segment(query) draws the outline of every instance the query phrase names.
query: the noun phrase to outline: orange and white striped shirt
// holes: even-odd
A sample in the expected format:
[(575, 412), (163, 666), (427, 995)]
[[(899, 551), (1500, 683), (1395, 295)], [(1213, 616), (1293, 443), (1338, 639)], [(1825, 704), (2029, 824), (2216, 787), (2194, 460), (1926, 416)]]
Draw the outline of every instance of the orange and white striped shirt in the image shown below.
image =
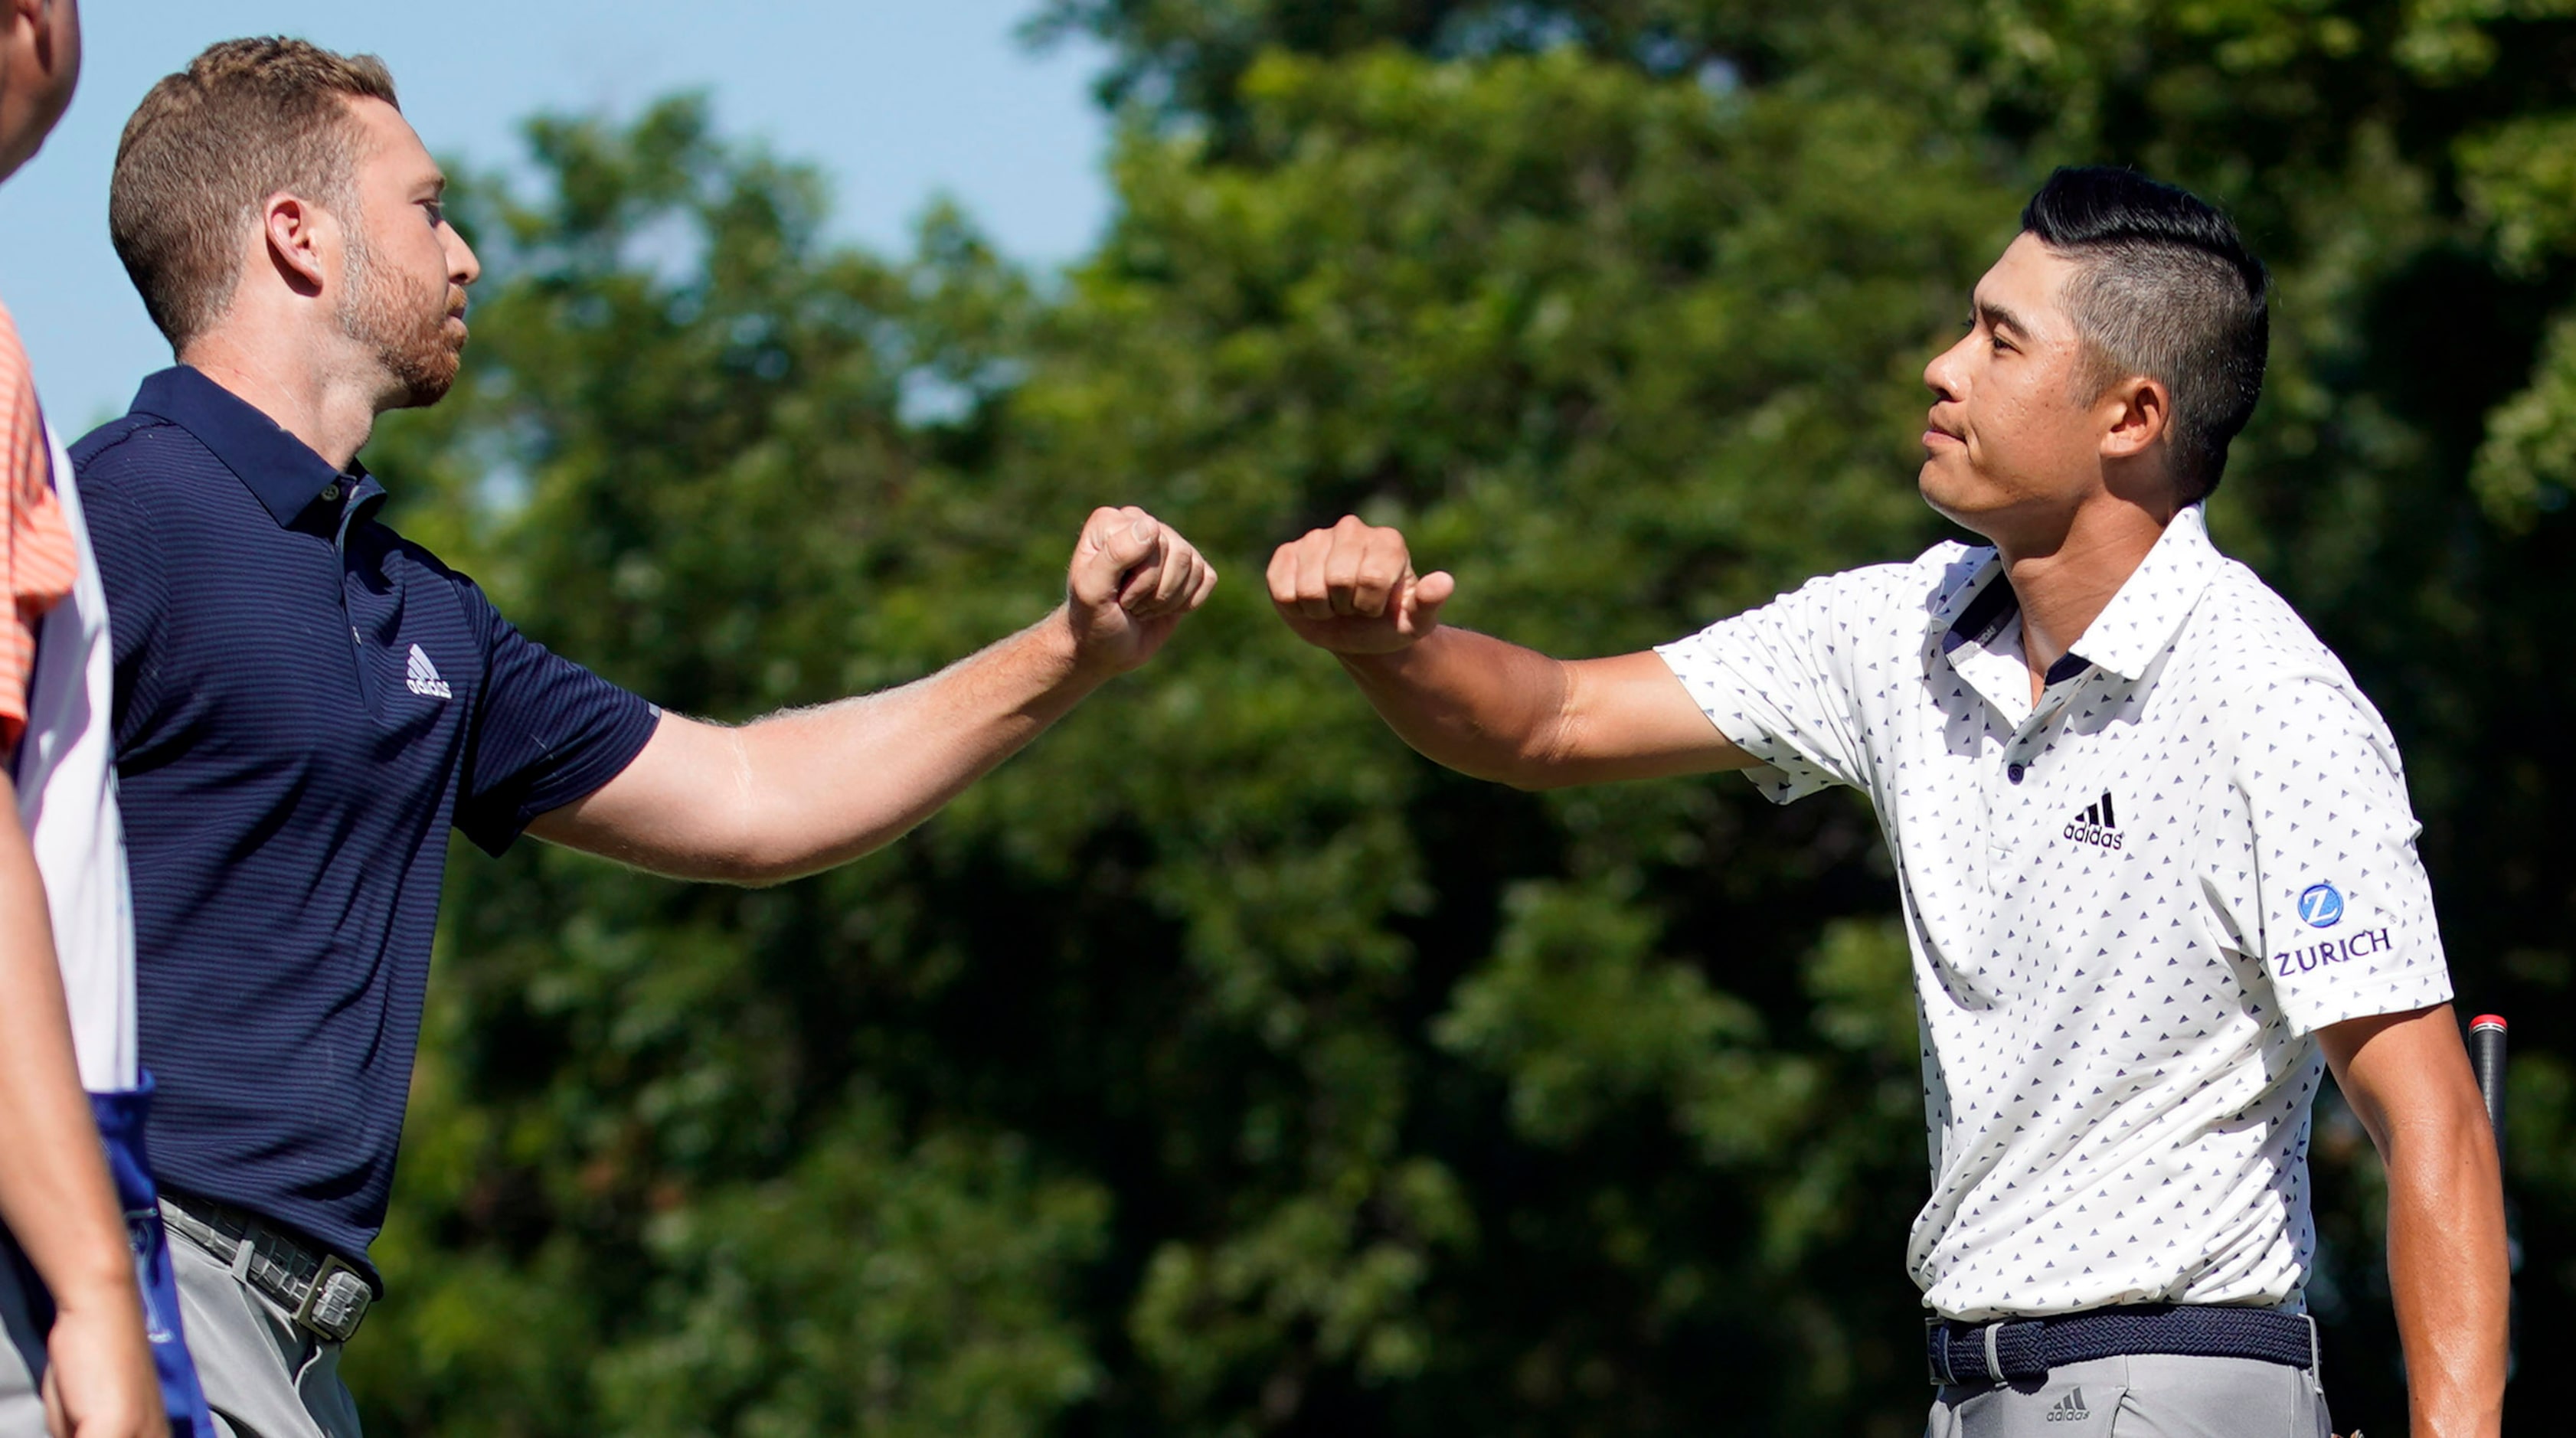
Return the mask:
[(78, 556), (73, 535), (50, 482), (50, 445), (41, 416), (28, 360), (10, 314), (0, 306), (0, 584), (10, 599), (10, 615), (0, 626), (0, 752), (14, 750), (25, 728), (37, 630), (45, 614), (71, 592), (78, 570)]

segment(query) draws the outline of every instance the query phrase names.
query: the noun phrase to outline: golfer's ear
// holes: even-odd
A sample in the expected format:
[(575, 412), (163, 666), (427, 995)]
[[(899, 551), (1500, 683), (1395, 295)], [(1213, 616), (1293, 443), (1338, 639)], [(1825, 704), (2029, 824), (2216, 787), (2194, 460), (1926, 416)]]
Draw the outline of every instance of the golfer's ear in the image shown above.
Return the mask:
[(324, 287), (327, 270), (321, 254), (324, 227), (331, 223), (323, 209), (300, 197), (282, 190), (265, 198), (260, 209), (262, 242), (268, 263), (290, 288), (305, 296), (317, 295)]
[(2146, 376), (2130, 376), (2113, 384), (2096, 407), (2106, 423), (2099, 450), (2104, 458), (2129, 458), (2144, 453), (2169, 434), (2172, 414), (2170, 390), (2162, 381)]

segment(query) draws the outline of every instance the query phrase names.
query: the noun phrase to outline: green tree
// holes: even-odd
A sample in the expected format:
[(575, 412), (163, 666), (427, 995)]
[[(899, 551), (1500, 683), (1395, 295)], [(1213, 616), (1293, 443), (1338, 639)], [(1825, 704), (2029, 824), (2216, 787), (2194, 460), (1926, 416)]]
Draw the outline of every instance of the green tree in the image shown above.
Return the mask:
[[(1252, 574), (1274, 538), (1347, 504), (1403, 515), (1458, 555), (1475, 617), (1568, 646), (1648, 643), (1863, 548), (1921, 543), (1930, 524), (1900, 482), (1905, 379), (2002, 227), (1963, 166), (1892, 206), (1908, 123), (1863, 99), (1788, 108), (1552, 57), (1478, 70), (1383, 55), (1347, 69), (1280, 62), (1259, 102), (1284, 164), (1212, 169), (1190, 140), (1137, 135), (1120, 166), (1130, 211), (1102, 258), (1041, 304), (945, 221), (910, 266), (878, 265), (816, 245), (806, 179), (708, 141), (695, 109), (535, 130), (545, 193), (520, 203), (487, 186), (465, 208), (495, 267), (467, 389), (389, 436), (377, 466), (438, 496), (401, 517), (474, 567), (530, 629), (666, 703), (731, 717), (913, 674), (1047, 602), (1061, 536), (1101, 497), (1151, 502), (1231, 559), (1237, 577), (1178, 650), (886, 857), (769, 894), (681, 888), (556, 852), (461, 863), (389, 1267), (398, 1296), (352, 1362), (384, 1420), (428, 1431), (654, 1412), (673, 1431), (812, 1421), (834, 1357), (868, 1354), (885, 1426), (948, 1421), (955, 1364), (1024, 1364), (997, 1424), (1203, 1431), (1473, 1423), (1488, 1432), (1653, 1431), (1741, 1401), (1702, 1357), (1711, 1342), (1764, 1352), (1795, 1378), (1764, 1397), (1783, 1423), (1909, 1414), (1907, 1291), (1886, 1265), (1920, 1143), (1899, 944), (1882, 913), (1867, 816), (1851, 803), (1775, 815), (1730, 785), (1661, 786), (1542, 802), (1453, 781), (1414, 761), (1271, 620)], [(1019, 1320), (1005, 1338), (889, 1317), (809, 1240), (761, 1240), (759, 1222), (829, 1214), (859, 1243), (897, 1242), (948, 1313)], [(1037, 1235), (1000, 1274), (952, 1271), (958, 1241), (997, 1222)], [(749, 1316), (790, 1301), (836, 1335), (776, 1342)], [(526, 1310), (543, 1336), (475, 1328), (473, 1314)], [(1827, 1300), (1818, 1270), (1877, 1278)]]
[[(2290, 595), (2359, 673), (2405, 742), (2462, 1002), (2515, 1014), (2520, 1098), (2513, 1177), (2528, 1220), (2522, 1320), (2527, 1354), (2566, 1329), (2571, 1209), (2569, 1032), (2564, 1023), (2575, 881), (2557, 821), (2573, 797), (2560, 728), (2570, 670), (2566, 494), (2576, 470), (2576, 179), (2565, 76), (2576, 72), (2576, 7), (2559, 0), (2427, 0), (2423, 3), (2028, 4), (2005, 0), (1895, 14), (1862, 0), (1789, 8), (1648, 0), (1323, 6), (1280, 0), (1216, 6), (1052, 0), (1038, 32), (1087, 30), (1116, 47), (1107, 89), (1162, 129), (1209, 135), (1228, 164), (1258, 162), (1251, 137), (1262, 55), (1288, 51), (1341, 67), (1381, 44), (1477, 64), (1517, 52), (1571, 48), (1607, 68), (1782, 97), (1864, 94), (1929, 120), (1916, 134), (1964, 150), (1999, 189), (2027, 191), (2053, 163), (2129, 162), (2227, 203), (2276, 270), (2275, 354), (2267, 395), (2212, 512), (2220, 539)], [(2395, 1422), (2398, 1374), (2379, 1264), (2375, 1166), (2356, 1126), (2329, 1102), (2318, 1151), (2327, 1255), (2319, 1290), (2340, 1399), (2372, 1429)], [(2566, 1402), (2557, 1373), (2526, 1369), (2514, 1390), (2517, 1414), (2551, 1414)], [(1885, 554), (1855, 547), (1841, 563)]]
[[(470, 183), (459, 206), (490, 263), (464, 386), (371, 450), (409, 530), (481, 577), (524, 628), (656, 700), (724, 719), (904, 680), (1032, 617), (1055, 597), (1064, 540), (1094, 502), (1145, 502), (1197, 537), (1229, 578), (1172, 648), (891, 852), (763, 893), (679, 886), (538, 847), (456, 866), (386, 1269), (395, 1292), (349, 1356), (371, 1423), (397, 1433), (1574, 1433), (1918, 1431), (1924, 1399), (1902, 1235), (1924, 1188), (1912, 1000), (1886, 859), (1867, 808), (1846, 796), (1775, 810), (1727, 779), (1524, 797), (1416, 761), (1268, 614), (1258, 575), (1271, 544), (1347, 510), (1398, 522), (1463, 583), (1454, 618), (1570, 654), (1666, 640), (1823, 570), (1913, 553), (1941, 532), (1910, 491), (1921, 371), (2048, 164), (2132, 160), (2232, 206), (2279, 274), (2275, 371), (2213, 521), (2347, 656), (2404, 740), (2462, 993), (2517, 1016), (2526, 1356), (2566, 1331), (2576, 1086), (2558, 1006), (2571, 976), (2560, 711), (2571, 689), (2568, 486), (2576, 483), (2576, 190), (2563, 154), (2576, 25), (2549, 2), (1975, 6), (1133, 4), (1058, 0), (1040, 25), (1094, 29), (1117, 48), (1119, 218), (1099, 251), (1056, 284), (1032, 285), (945, 213), (900, 262), (830, 245), (813, 176), (711, 136), (702, 105), (532, 126), (533, 184)], [(2318, 1142), (2331, 1379), (2344, 1425), (2397, 1422), (2367, 1142), (2330, 1104)], [(2515, 1400), (2549, 1412), (2561, 1375), (2528, 1365)]]
[[(766, 894), (682, 887), (533, 845), (502, 865), (459, 864), (385, 1269), (400, 1298), (351, 1358), (376, 1423), (419, 1432), (1025, 1433), (1102, 1381), (1072, 1297), (1106, 1236), (1108, 1192), (994, 1123), (973, 1099), (904, 1082), (936, 1054), (903, 1028), (901, 1010), (968, 971), (952, 924), (972, 903), (882, 863)], [(542, 121), (529, 131), (544, 191), (524, 203), (498, 183), (469, 187), (462, 211), (496, 269), (467, 380), (447, 404), (387, 433), (376, 460), (406, 490), (397, 522), (478, 568), (531, 628), (641, 691), (692, 711), (738, 716), (907, 678), (1047, 600), (1043, 583), (936, 592), (907, 575), (1010, 571), (1037, 538), (946, 476), (940, 450), (977, 447), (973, 426), (932, 434), (900, 418), (908, 388), (944, 385), (972, 410), (991, 376), (987, 342), (1020, 324), (1025, 292), (955, 225), (933, 223), (920, 266), (893, 266), (819, 245), (820, 192), (811, 174), (713, 141), (699, 103), (678, 100), (625, 127)]]

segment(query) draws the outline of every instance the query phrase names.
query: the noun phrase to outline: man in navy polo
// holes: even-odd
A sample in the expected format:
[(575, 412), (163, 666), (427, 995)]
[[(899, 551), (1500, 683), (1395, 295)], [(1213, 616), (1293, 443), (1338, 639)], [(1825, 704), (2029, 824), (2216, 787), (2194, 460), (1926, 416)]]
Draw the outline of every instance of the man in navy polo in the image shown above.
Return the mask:
[(386, 1213), (450, 826), (496, 854), (525, 832), (675, 876), (759, 882), (822, 869), (891, 842), (1115, 674), (1143, 663), (1214, 584), (1214, 573), (1180, 537), (1137, 509), (1096, 510), (1076, 545), (1065, 604), (1017, 635), (905, 688), (727, 729), (664, 713), (518, 634), (474, 584), (377, 520), (385, 490), (354, 459), (382, 410), (435, 403), (457, 374), (476, 259), (441, 214), (442, 175), (400, 114), (383, 64), (280, 39), (220, 43), (153, 89), (125, 128), (112, 184), (111, 234), (180, 364), (145, 381), (131, 411), (74, 448), (112, 608), (116, 734), (133, 872), (142, 1052), (162, 1084), (150, 1136), (170, 1196), (187, 1330), (218, 1419), (237, 1435), (354, 1435), (358, 1422), (335, 1359), (377, 1288), (366, 1252)]

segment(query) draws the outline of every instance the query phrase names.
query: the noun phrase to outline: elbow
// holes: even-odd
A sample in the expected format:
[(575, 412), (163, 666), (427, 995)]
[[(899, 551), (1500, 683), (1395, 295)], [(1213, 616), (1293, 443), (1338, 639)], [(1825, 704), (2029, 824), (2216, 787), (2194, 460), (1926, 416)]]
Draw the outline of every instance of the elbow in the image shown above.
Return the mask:
[(913, 826), (873, 824), (858, 832), (821, 836), (792, 832), (747, 832), (721, 851), (707, 856), (704, 871), (691, 877), (748, 889), (771, 888), (848, 863), (892, 844)]
[(819, 853), (807, 848), (755, 847), (714, 858), (707, 871), (695, 876), (704, 882), (713, 882), (746, 889), (772, 888), (816, 873), (879, 847), (871, 844), (842, 853)]
[(1552, 759), (1533, 743), (1514, 743), (1501, 736), (1488, 733), (1401, 734), (1414, 751), (1439, 766), (1472, 779), (1504, 785), (1527, 793), (1562, 787), (1567, 782)]
[(792, 843), (752, 813), (736, 813), (725, 821), (698, 832), (693, 841), (659, 854), (630, 856), (629, 861), (673, 878), (746, 888), (768, 888), (802, 876), (816, 867), (805, 847)]
[(725, 884), (731, 887), (756, 890), (775, 887), (802, 876), (808, 871), (773, 860), (744, 860), (723, 866), (719, 871), (702, 876), (705, 881)]
[(818, 871), (822, 865), (802, 865), (778, 859), (747, 857), (708, 858), (686, 873), (678, 876), (697, 882), (752, 890), (772, 888)]
[(1523, 793), (1542, 793), (1573, 786), (1577, 781), (1565, 773), (1561, 767), (1550, 763), (1522, 762), (1505, 771), (1488, 777)]
[(667, 877), (698, 883), (718, 884), (743, 888), (768, 888), (796, 877), (798, 872), (779, 858), (753, 850), (733, 847), (710, 847), (684, 855), (630, 858), (637, 866)]
[(2408, 1114), (2387, 1122), (2377, 1144), (2394, 1201), (2397, 1195), (2431, 1196), (2440, 1209), (2455, 1212), (2473, 1196), (2493, 1192), (2501, 1202), (2501, 1180), (2497, 1153), (2482, 1102), (2473, 1101), (2469, 1102), (2428, 1107), (2428, 1112)]
[(1569, 759), (1578, 751), (1573, 721), (1561, 698), (1556, 712), (1549, 720), (1534, 725), (1514, 743), (1505, 746), (1505, 755), (1490, 778), (1527, 794), (1570, 787), (1583, 781), (1585, 777)]
[(1424, 751), (1427, 758), (1469, 778), (1503, 785), (1524, 793), (1538, 793), (1571, 786), (1579, 781), (1554, 759), (1525, 752), (1498, 754), (1446, 755)]

